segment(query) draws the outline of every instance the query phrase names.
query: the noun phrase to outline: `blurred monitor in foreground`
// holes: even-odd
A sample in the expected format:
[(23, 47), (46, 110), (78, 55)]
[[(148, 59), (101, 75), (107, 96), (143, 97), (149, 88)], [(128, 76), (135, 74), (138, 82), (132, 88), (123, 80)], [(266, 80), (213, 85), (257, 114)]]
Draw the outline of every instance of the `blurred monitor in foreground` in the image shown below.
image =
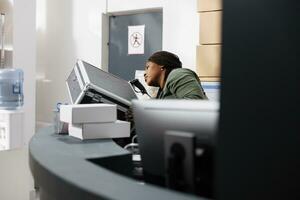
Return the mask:
[[(164, 143), (165, 145), (164, 136), (167, 131), (180, 131), (193, 133), (196, 139), (195, 145), (196, 149), (200, 148), (202, 152), (201, 157), (204, 159), (197, 158), (195, 170), (201, 170), (195, 173), (199, 174), (204, 174), (205, 177), (201, 177), (205, 182), (202, 187), (206, 190), (212, 190), (213, 157), (212, 159), (219, 114), (219, 103), (206, 100), (145, 100), (143, 101), (133, 100), (133, 111), (136, 130), (138, 137), (139, 148), (142, 160), (143, 170), (146, 182), (154, 183), (164, 185), (165, 181), (165, 166)], [(211, 193), (211, 191), (207, 191), (206, 192)]]

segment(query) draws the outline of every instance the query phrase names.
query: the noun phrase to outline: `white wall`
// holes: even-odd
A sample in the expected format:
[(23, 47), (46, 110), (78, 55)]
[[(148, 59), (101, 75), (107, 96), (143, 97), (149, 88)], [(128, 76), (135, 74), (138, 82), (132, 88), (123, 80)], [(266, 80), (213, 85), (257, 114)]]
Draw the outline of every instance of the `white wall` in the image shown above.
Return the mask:
[(5, 39), (4, 43), (5, 45), (5, 49), (9, 49), (12, 48), (12, 44), (13, 30), (13, 1), (11, 0), (0, 0), (0, 12), (5, 14)]
[(173, 52), (179, 56), (185, 68), (189, 68), (196, 71), (196, 46), (199, 42), (199, 17), (197, 11), (197, 0), (165, 0), (164, 10), (163, 41), (163, 49), (169, 51)]
[(185, 67), (196, 70), (196, 46), (198, 43), (198, 33), (199, 25), (198, 14), (196, 10), (196, 0), (108, 0), (108, 6), (104, 0), (91, 0), (87, 1), (83, 0), (40, 0), (37, 2), (38, 26), (37, 83), (37, 120), (41, 122), (52, 122), (52, 110), (57, 102), (68, 102), (67, 90), (65, 84), (65, 80), (69, 74), (75, 63), (77, 58), (83, 59), (101, 68), (101, 63), (105, 63), (101, 50), (102, 46), (102, 34), (101, 29), (102, 25), (101, 14), (106, 12), (111, 13), (116, 13), (142, 9), (163, 8), (163, 50), (167, 50), (178, 54), (182, 61)]
[(4, 67), (12, 67), (13, 58), (12, 57), (13, 51), (12, 47), (13, 43), (13, 1), (11, 0), (0, 0), (0, 12), (5, 14), (4, 33), (4, 46), (5, 52), (4, 63)]
[(35, 79), (34, 79), (36, 71), (36, 28), (35, 24), (36, 14), (36, 0), (14, 0), (13, 15), (13, 50), (14, 48), (13, 57), (13, 64), (14, 68), (19, 68), (23, 69), (24, 73), (24, 104), (23, 108), (24, 112), (24, 136), (26, 145), (30, 139), (35, 132), (35, 92), (36, 90)]
[(68, 102), (68, 96), (65, 82), (77, 59), (82, 59), (100, 67), (101, 59), (101, 15), (105, 10), (106, 5), (104, 0), (91, 0), (87, 1), (83, 0), (39, 0), (37, 3), (37, 37), (38, 37), (37, 52), (37, 120), (41, 122), (52, 122), (52, 112), (57, 102)]

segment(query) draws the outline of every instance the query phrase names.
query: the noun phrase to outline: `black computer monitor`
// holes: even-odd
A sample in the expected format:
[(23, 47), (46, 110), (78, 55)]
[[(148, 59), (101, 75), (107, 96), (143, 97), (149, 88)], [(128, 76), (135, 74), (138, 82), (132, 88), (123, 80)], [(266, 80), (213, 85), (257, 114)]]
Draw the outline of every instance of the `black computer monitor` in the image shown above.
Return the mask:
[(219, 103), (206, 100), (148, 100), (140, 101), (136, 100), (132, 102), (134, 119), (138, 138), (139, 148), (141, 156), (144, 174), (147, 182), (148, 177), (152, 177), (152, 180), (163, 181), (165, 175), (164, 150), (164, 135), (166, 131), (181, 131), (193, 133), (196, 138), (196, 146), (198, 145), (209, 147), (213, 147), (214, 145), (218, 122), (219, 112)]

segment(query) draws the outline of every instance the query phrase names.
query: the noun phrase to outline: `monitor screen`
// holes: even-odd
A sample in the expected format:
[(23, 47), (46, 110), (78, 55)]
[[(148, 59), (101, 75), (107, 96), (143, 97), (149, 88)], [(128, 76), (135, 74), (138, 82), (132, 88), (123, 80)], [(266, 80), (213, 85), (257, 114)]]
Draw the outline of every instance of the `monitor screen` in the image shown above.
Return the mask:
[(140, 101), (136, 100), (132, 102), (133, 108), (133, 112), (136, 129), (143, 168), (143, 171), (154, 176), (164, 176), (164, 133), (167, 131), (183, 131), (195, 134), (196, 138), (196, 145), (203, 144), (214, 146), (214, 139), (217, 129), (219, 113), (219, 104), (220, 103), (206, 100), (148, 100)]

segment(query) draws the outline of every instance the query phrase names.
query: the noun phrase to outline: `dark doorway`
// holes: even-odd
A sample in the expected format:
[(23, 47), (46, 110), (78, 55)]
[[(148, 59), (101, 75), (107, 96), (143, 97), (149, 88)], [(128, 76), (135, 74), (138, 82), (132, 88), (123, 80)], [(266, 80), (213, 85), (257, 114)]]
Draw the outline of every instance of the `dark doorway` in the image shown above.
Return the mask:
[[(154, 11), (146, 13), (111, 16), (109, 18), (109, 58), (108, 71), (126, 80), (130, 80), (134, 78), (136, 70), (144, 70), (145, 62), (149, 56), (153, 53), (162, 49), (162, 11)], [(144, 54), (128, 54), (128, 26), (138, 26), (140, 25), (145, 25), (144, 32)]]

